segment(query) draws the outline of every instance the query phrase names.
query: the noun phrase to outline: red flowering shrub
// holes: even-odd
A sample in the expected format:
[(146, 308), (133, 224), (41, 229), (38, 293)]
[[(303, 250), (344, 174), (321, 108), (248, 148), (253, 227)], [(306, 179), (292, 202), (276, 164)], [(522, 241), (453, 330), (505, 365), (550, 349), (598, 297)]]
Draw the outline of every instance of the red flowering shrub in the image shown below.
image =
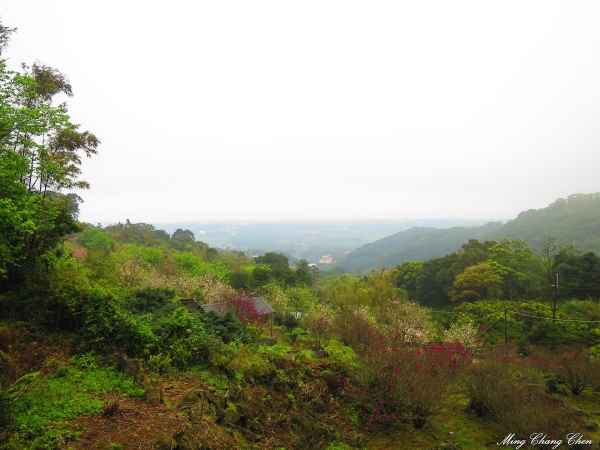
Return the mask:
[(547, 351), (541, 354), (536, 355), (531, 358), (549, 378), (552, 382), (564, 384), (571, 391), (573, 395), (579, 395), (583, 390), (596, 384), (600, 383), (600, 366), (589, 352), (583, 349), (562, 349), (557, 351)]
[(544, 391), (544, 380), (539, 374), (532, 371), (530, 361), (511, 355), (504, 354), (500, 351), (494, 351), (477, 360), (463, 375), (471, 407), (479, 416), (492, 419), (521, 438), (525, 438), (534, 433), (542, 433), (548, 435), (562, 435), (573, 430), (580, 421), (573, 411), (555, 399)]
[(358, 349), (359, 367), (356, 387), (347, 380), (346, 393), (355, 396), (365, 409), (365, 419), (370, 423), (388, 423), (396, 421), (411, 421), (417, 429), (425, 425), (427, 418), (437, 407), (455, 373), (458, 366), (471, 364), (470, 358), (464, 347), (457, 345), (450, 347), (442, 345), (430, 345), (423, 348), (409, 350), (396, 347), (388, 347), (382, 343), (365, 345)]
[(334, 316), (333, 325), (335, 332), (345, 344), (353, 347), (358, 348), (365, 343), (383, 343), (384, 337), (377, 330), (375, 320), (369, 313), (366, 307), (341, 307)]
[(312, 333), (316, 341), (316, 348), (319, 349), (323, 348), (324, 345), (330, 336), (332, 329), (331, 325), (327, 319), (323, 317), (320, 317), (307, 323), (307, 327)]
[(230, 299), (228, 303), (228, 308), (242, 323), (246, 324), (250, 323), (254, 323), (259, 319), (260, 315), (258, 311), (252, 302), (247, 299), (243, 298), (238, 298), (234, 299)]

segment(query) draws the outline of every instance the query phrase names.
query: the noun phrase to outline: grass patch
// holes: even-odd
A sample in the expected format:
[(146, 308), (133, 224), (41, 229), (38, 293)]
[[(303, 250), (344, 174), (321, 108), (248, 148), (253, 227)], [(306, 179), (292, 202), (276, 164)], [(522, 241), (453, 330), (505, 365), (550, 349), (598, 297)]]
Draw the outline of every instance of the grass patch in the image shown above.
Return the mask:
[[(37, 383), (31, 390), (26, 392), (16, 403), (14, 419), (11, 427), (16, 435), (18, 448), (53, 448), (60, 442), (69, 439), (66, 421), (73, 419), (80, 415), (97, 414), (102, 412), (105, 403), (97, 397), (114, 391), (126, 396), (142, 397), (145, 390), (136, 387), (132, 378), (118, 371), (114, 367), (102, 368), (97, 367), (92, 358), (88, 357), (85, 360), (85, 367), (70, 365), (62, 366), (53, 374)], [(71, 361), (77, 364), (77, 359)]]

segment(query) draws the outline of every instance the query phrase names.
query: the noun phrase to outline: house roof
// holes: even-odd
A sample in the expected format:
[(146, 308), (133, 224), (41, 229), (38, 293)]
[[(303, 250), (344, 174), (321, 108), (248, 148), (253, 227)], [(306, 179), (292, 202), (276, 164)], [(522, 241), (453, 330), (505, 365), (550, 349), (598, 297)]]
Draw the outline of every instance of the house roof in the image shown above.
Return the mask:
[[(260, 297), (254, 297), (248, 301), (253, 304), (257, 311), (260, 316), (265, 315), (272, 314), (276, 312), (272, 307), (264, 298)], [(225, 314), (229, 309), (229, 302), (221, 302), (217, 303), (206, 304), (200, 305), (206, 312), (211, 311), (215, 311), (221, 314)]]
[(199, 306), (195, 299), (191, 298), (180, 298), (179, 300), (179, 304), (184, 306), (188, 308), (189, 309), (198, 309)]

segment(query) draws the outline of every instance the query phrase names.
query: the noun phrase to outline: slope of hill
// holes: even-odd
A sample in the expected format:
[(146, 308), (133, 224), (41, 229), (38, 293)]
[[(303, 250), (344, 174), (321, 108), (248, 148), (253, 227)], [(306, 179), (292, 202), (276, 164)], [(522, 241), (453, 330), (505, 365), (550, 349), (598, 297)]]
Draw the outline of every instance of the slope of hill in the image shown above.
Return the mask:
[(476, 227), (454, 227), (447, 229), (442, 229), (415, 227), (392, 235), (361, 247), (348, 255), (342, 265), (348, 270), (361, 272), (372, 268), (387, 267), (393, 267), (405, 261), (413, 261), (426, 260), (436, 256), (441, 256), (454, 251), (470, 239), (482, 239), (495, 229), (503, 226), (501, 222), (490, 222), (482, 226)]
[(494, 231), (486, 238), (495, 240), (504, 237), (512, 239), (521, 238), (534, 247), (541, 240), (551, 236), (558, 242), (572, 245), (578, 249), (585, 251), (592, 251), (600, 253), (600, 192), (591, 194), (574, 194), (565, 199), (559, 199), (545, 208), (537, 210), (532, 209), (519, 214), (516, 219), (509, 221), (500, 229)]
[(542, 240), (552, 236), (558, 243), (574, 245), (578, 250), (600, 252), (600, 193), (592, 194), (574, 194), (565, 199), (559, 199), (547, 207), (536, 210), (532, 209), (519, 214), (517, 218), (504, 224), (500, 222), (490, 222), (482, 226), (441, 229), (414, 227), (363, 246), (348, 255), (342, 265), (350, 271), (361, 272), (374, 268), (385, 267), (393, 267), (406, 261), (421, 261), (453, 252), (470, 239), (489, 240), (497, 240), (504, 237), (512, 239), (521, 238), (534, 247)]

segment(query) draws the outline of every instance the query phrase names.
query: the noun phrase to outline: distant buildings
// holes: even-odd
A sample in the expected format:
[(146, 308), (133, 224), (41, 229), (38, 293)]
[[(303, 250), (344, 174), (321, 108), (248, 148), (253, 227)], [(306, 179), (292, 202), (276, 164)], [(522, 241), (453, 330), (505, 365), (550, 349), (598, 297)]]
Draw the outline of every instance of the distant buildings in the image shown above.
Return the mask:
[(321, 258), (319, 261), (320, 264), (335, 264), (336, 262), (334, 258), (330, 255), (329, 254), (321, 257)]

